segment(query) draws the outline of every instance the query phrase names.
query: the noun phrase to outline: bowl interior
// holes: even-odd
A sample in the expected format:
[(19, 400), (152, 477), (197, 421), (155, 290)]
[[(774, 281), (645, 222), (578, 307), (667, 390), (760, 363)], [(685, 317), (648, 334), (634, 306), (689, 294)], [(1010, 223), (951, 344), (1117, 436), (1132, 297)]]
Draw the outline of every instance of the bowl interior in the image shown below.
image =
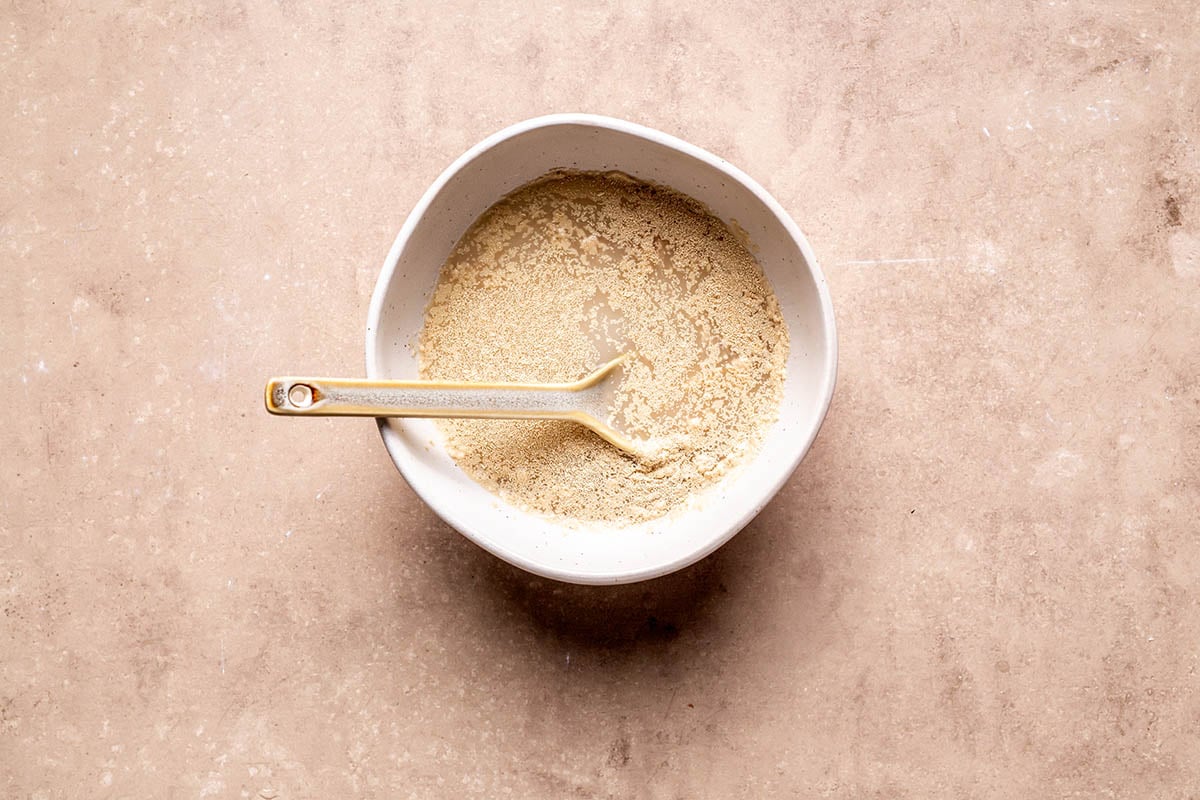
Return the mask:
[(409, 217), (389, 255), (373, 299), (367, 337), (367, 368), (370, 378), (416, 378), (417, 347), (426, 307), (443, 261), (470, 224), (499, 197), (553, 169), (616, 170), (671, 187), (699, 200), (724, 221), (736, 223), (748, 233), (764, 272), (776, 292), (791, 339), (781, 413), (758, 455), (701, 495), (692, 506), (663, 518), (622, 529), (598, 524), (564, 525), (509, 505), (468, 478), (444, 451), (440, 431), (430, 420), (388, 420), (379, 426), (390, 454), (414, 490), (449, 524), (501, 558), (538, 574), (578, 583), (620, 583), (652, 577), (683, 567), (716, 549), (750, 520), (786, 480), (811, 443), (828, 405), (834, 377), (835, 347), (832, 316), (823, 278), (801, 234), (775, 201), (748, 178), (719, 158), (663, 134), (616, 120), (576, 115), (533, 119), (495, 135), (463, 156), (437, 180)]

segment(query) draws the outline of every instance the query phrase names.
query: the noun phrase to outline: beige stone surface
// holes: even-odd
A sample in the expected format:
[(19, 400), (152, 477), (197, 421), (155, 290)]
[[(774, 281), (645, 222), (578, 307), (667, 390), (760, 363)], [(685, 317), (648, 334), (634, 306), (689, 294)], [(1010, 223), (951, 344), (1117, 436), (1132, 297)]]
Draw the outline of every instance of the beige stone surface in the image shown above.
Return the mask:
[[(393, 7), (285, 3), (64, 5), (17, 0), (0, 11), (0, 372), (8, 413), (0, 434), (0, 796), (17, 798), (658, 797), (1188, 797), (1200, 793), (1200, 365), (1196, 356), (1200, 317), (1200, 15), (1194, 2), (856, 3), (407, 3)], [(828, 276), (841, 328), (841, 381), (816, 447), (775, 501), (727, 547), (685, 573), (616, 590), (555, 585), (501, 564), (444, 526), (401, 482), (368, 420), (275, 420), (262, 411), (261, 384), (273, 372), (361, 374), (365, 309), (377, 270), (406, 213), (443, 166), (483, 136), (527, 116), (569, 109), (611, 114), (669, 131), (727, 157), (766, 184), (808, 233)]]

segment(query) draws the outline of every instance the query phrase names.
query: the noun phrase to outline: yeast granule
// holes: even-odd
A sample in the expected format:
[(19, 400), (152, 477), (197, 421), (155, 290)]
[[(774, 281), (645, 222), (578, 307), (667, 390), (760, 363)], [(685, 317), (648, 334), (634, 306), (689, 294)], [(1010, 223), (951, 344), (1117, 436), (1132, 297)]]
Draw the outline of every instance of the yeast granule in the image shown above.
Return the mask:
[(518, 189), (488, 209), (463, 236), (444, 265), (427, 311), (420, 341), (420, 375), (424, 379), (505, 382), (570, 382), (622, 352), (635, 353), (618, 394), (620, 408), (641, 436), (674, 440), (678, 445), (652, 462), (630, 457), (581, 426), (563, 421), (440, 420), (451, 457), (478, 483), (520, 507), (569, 520), (635, 523), (667, 514), (756, 452), (765, 432), (777, 417), (790, 343), (773, 290), (743, 240), (692, 198), (617, 173), (554, 173)]

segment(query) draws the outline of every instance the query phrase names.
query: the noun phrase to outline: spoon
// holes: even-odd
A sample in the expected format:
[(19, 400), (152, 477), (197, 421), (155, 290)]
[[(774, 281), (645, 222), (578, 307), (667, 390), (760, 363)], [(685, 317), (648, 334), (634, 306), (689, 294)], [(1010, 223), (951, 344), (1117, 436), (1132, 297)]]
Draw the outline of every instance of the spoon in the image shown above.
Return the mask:
[(342, 416), (569, 420), (585, 426), (613, 445), (637, 458), (652, 458), (661, 453), (663, 445), (653, 440), (640, 439), (625, 428), (616, 403), (616, 392), (630, 354), (621, 355), (579, 380), (571, 383), (473, 383), (430, 381), (383, 381), (306, 377), (280, 377), (269, 379), (265, 391), (266, 408), (271, 414), (293, 416)]

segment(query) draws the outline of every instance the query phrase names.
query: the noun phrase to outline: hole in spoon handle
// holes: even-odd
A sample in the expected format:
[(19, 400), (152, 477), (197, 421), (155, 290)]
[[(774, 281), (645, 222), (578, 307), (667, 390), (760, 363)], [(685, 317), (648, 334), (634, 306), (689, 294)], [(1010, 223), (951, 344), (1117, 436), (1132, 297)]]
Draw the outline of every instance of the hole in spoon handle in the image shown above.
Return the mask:
[(313, 414), (317, 413), (326, 395), (321, 383), (313, 379), (299, 377), (291, 378), (283, 377), (269, 380), (266, 387), (265, 398), (268, 412), (279, 415)]
[(310, 407), (313, 403), (314, 393), (310, 385), (302, 383), (291, 384), (286, 393), (286, 396), (289, 403), (296, 408), (301, 409)]

